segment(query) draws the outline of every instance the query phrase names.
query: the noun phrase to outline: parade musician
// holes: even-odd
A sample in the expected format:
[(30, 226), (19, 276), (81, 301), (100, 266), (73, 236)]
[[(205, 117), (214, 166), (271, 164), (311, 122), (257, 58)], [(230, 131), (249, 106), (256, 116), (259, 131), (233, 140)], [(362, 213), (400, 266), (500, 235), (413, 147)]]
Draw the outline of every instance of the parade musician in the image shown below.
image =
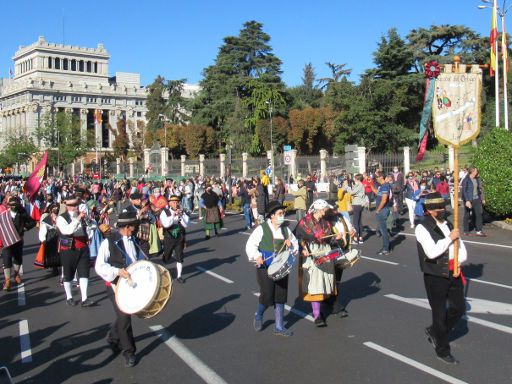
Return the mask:
[(424, 206), (428, 214), (415, 230), (420, 267), (424, 275), (424, 282), (428, 300), (432, 310), (432, 325), (425, 329), (428, 341), (432, 344), (438, 358), (448, 364), (457, 364), (458, 362), (451, 353), (448, 336), (449, 331), (456, 325), (465, 312), (465, 305), (463, 277), (462, 271), (458, 277), (453, 275), (454, 263), (454, 242), (459, 241), (458, 263), (463, 263), (467, 258), (467, 252), (464, 244), (460, 237), (460, 231), (446, 220), (445, 201), (439, 192), (435, 192), (427, 194)]
[(119, 278), (129, 278), (129, 274), (126, 269), (131, 263), (147, 258), (138, 245), (134, 234), (138, 230), (139, 221), (137, 218), (136, 212), (124, 210), (119, 215), (117, 223), (118, 232), (112, 232), (109, 238), (107, 238), (101, 243), (96, 260), (95, 267), (96, 273), (107, 282), (107, 294), (112, 302), (116, 314), (116, 318), (111, 327), (107, 340), (114, 354), (122, 353), (126, 367), (133, 367), (135, 364), (135, 355), (136, 349), (131, 320), (131, 315), (126, 314), (119, 309), (116, 303), (115, 296), (115, 285)]
[(180, 206), (180, 197), (176, 195), (172, 195), (169, 200), (169, 206), (163, 209), (160, 215), (160, 222), (164, 230), (164, 252), (162, 257), (163, 263), (169, 263), (172, 255), (173, 251), (176, 259), (177, 276), (176, 280), (180, 283), (184, 283), (186, 281), (182, 278), (183, 260), (183, 256), (185, 245), (185, 235), (189, 220), (189, 217)]
[(248, 239), (246, 246), (246, 252), (249, 260), (257, 266), (256, 271), (256, 277), (260, 289), (259, 302), (255, 315), (253, 324), (256, 331), (262, 331), (263, 312), (270, 306), (274, 306), (275, 324), (274, 334), (287, 337), (293, 333), (285, 328), (283, 319), (284, 311), (284, 306), (287, 300), (288, 282), (288, 275), (279, 280), (275, 281), (268, 276), (267, 269), (273, 261), (273, 257), (281, 251), (288, 249), (289, 252), (296, 253), (298, 249), (298, 241), (288, 227), (284, 225), (285, 207), (277, 201), (273, 201), (268, 204), (266, 211), (266, 216), (267, 220), (257, 227)]

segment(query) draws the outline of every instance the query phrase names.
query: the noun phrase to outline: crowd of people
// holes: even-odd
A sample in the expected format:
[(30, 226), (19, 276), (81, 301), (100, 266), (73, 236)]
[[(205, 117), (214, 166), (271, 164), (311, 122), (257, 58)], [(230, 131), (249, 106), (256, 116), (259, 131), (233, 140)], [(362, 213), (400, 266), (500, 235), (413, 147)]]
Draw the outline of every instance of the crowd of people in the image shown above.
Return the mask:
[[(406, 219), (401, 219), (407, 209), (410, 228), (415, 230), (428, 259), (437, 260), (440, 256), (447, 257), (453, 243), (460, 235), (452, 226), (441, 229), (449, 240), (431, 250), (427, 248), (439, 240), (439, 232), (434, 235), (436, 223), (443, 223), (445, 207), (456, 203), (453, 198), (453, 174), (439, 170), (402, 173), (396, 166), (389, 175), (379, 171), (354, 175), (344, 174), (330, 177), (327, 199), (319, 199), (315, 174), (298, 177), (295, 185), (286, 185), (279, 177), (272, 182), (264, 172), (250, 179), (198, 177), (159, 181), (131, 180), (109, 180), (103, 183), (78, 177), (65, 179), (50, 177), (44, 180), (37, 195), (29, 201), (24, 194), (23, 180), (12, 179), (0, 183), (0, 213), (7, 211), (20, 241), (2, 245), (4, 279), (3, 290), (8, 291), (15, 285), (22, 285), (24, 232), (37, 226), (41, 245), (33, 265), (47, 269), (59, 277), (67, 305), (87, 307), (95, 304), (88, 296), (89, 273), (92, 265), (106, 282), (109, 297), (114, 298), (113, 284), (120, 278), (128, 278), (126, 269), (131, 263), (144, 258), (161, 257), (163, 264), (176, 263), (175, 281), (184, 284), (183, 270), (186, 230), (194, 213), (203, 223), (205, 241), (220, 234), (228, 202), (239, 201), (247, 231), (253, 229), (246, 245), (247, 258), (257, 266), (256, 280), (260, 288), (259, 300), (254, 319), (254, 330), (261, 331), (264, 311), (269, 307), (274, 306), (275, 335), (289, 337), (293, 333), (283, 325), (284, 306), (287, 299), (288, 275), (269, 278), (268, 268), (277, 260), (285, 256), (284, 267), (298, 257), (300, 293), (303, 300), (311, 304), (315, 326), (326, 327), (326, 313), (347, 317), (348, 313), (338, 300), (343, 268), (331, 261), (363, 243), (374, 233), (382, 238), (382, 249), (377, 253), (384, 257), (391, 253), (391, 239)], [(472, 167), (461, 172), (460, 193), (464, 210), (464, 233), (482, 236), (482, 214), (485, 201), (477, 169)], [(107, 340), (115, 353), (123, 352), (126, 367), (134, 366), (135, 348), (130, 317), (119, 310), (112, 298), (116, 316)], [(449, 328), (441, 320), (443, 299), (431, 297), (439, 283), (434, 278), (424, 279), (434, 315), (433, 325), (427, 331), (428, 337), (436, 346), (437, 355), (451, 361), (446, 335), (456, 316), (451, 319)], [(446, 271), (434, 268), (420, 257), (420, 265), (426, 275), (446, 276)], [(378, 224), (374, 232), (364, 225), (364, 216), (374, 210)], [(295, 209), (297, 223), (295, 227), (284, 225), (286, 210)], [(73, 283), (80, 289), (80, 301), (76, 303), (72, 294)], [(292, 195), (292, 201), (286, 202), (286, 195)]]

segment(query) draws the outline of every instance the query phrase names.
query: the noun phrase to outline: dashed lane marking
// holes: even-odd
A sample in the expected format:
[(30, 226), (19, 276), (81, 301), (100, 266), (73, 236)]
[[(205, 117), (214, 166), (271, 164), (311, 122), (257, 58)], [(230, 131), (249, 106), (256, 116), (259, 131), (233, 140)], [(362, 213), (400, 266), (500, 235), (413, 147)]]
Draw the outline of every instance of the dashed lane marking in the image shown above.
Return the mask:
[(28, 363), (32, 362), (32, 356), (30, 340), (30, 336), (28, 324), (28, 320), (21, 320), (19, 323), (20, 345), (21, 357), (21, 363)]
[(156, 325), (148, 327), (154, 332), (157, 333), (167, 346), (200, 377), (208, 384), (227, 384), (227, 382), (189, 350), (186, 346), (173, 335), (171, 335), (162, 325)]
[(412, 367), (431, 375), (451, 384), (467, 384), (467, 383), (454, 377), (434, 369), (417, 361), (395, 352), (372, 342), (364, 342), (363, 345), (404, 363)]
[[(512, 249), (512, 246), (500, 244), (491, 243), (472, 241), (468, 240), (464, 238), (463, 239), (464, 243), (474, 244), (488, 246), (498, 247)], [(400, 232), (399, 234), (407, 236), (414, 236), (415, 238), (415, 234), (406, 233), (404, 232)]]
[(25, 306), (26, 304), (25, 288), (23, 283), (19, 285), (18, 285), (17, 289), (18, 297), (18, 305), (21, 306)]
[(222, 276), (218, 274), (208, 270), (202, 267), (197, 266), (196, 269), (200, 271), (208, 274), (214, 277), (227, 283), (231, 284), (235, 283), (233, 281)]
[(512, 289), (512, 286), (502, 284), (478, 279), (471, 278), (467, 278), (468, 281), (476, 282), (489, 285), (495, 286), (508, 289)]

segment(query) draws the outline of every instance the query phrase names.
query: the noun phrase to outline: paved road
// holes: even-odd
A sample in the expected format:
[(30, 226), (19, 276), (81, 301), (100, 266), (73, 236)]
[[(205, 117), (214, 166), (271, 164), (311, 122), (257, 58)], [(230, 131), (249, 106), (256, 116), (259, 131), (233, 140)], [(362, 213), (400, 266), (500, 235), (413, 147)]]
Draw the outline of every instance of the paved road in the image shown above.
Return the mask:
[[(252, 320), (257, 300), (257, 288), (254, 269), (246, 260), (244, 248), (249, 232), (245, 232), (242, 215), (226, 217), (226, 227), (219, 236), (205, 242), (200, 224), (191, 224), (184, 272), (186, 284), (175, 284), (171, 302), (161, 315), (149, 320), (133, 319), (137, 345), (137, 365), (131, 369), (125, 369), (120, 358), (112, 356), (105, 343), (105, 338), (114, 314), (100, 278), (93, 274), (89, 292), (98, 305), (86, 309), (65, 306), (63, 290), (51, 273), (34, 269), (30, 266), (37, 248), (35, 231), (26, 235), (25, 283), (21, 290), (0, 294), (0, 363), (8, 366), (16, 383), (204, 383), (423, 383), (511, 383), (510, 346), (512, 339), (512, 285), (510, 274), (512, 267), (512, 243), (509, 232), (488, 226), (488, 238), (468, 238), (469, 263), (463, 270), (469, 278), (467, 293), (470, 303), (467, 319), (459, 324), (452, 341), (452, 351), (462, 364), (449, 367), (437, 359), (422, 330), (431, 321), (417, 258), (416, 245), (409, 229), (394, 237), (394, 253), (384, 259), (375, 255), (381, 240), (372, 235), (361, 247), (364, 258), (344, 275), (342, 299), (351, 315), (343, 320), (329, 316), (327, 328), (315, 328), (309, 315), (311, 309), (297, 298), (296, 269), (292, 273), (285, 324), (295, 332), (289, 339), (273, 336), (273, 314), (267, 310), (263, 331), (257, 334), (252, 328)], [(375, 228), (374, 215), (365, 213), (366, 224)], [(174, 265), (170, 274), (175, 275)]]

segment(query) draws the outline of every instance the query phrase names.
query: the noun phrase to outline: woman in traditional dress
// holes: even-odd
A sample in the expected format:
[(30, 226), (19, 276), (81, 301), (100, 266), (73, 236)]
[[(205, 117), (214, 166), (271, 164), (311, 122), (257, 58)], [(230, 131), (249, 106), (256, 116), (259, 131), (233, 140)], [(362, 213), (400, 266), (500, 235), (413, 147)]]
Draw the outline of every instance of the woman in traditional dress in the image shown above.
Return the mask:
[(200, 206), (205, 210), (205, 214), (203, 218), (203, 222), (205, 230), (205, 238), (206, 240), (210, 239), (211, 231), (214, 230), (215, 234), (218, 235), (218, 231), (222, 226), (222, 218), (223, 214), (222, 205), (219, 196), (214, 192), (213, 192), (211, 184), (207, 184), (204, 192), (201, 197), (200, 202)]

